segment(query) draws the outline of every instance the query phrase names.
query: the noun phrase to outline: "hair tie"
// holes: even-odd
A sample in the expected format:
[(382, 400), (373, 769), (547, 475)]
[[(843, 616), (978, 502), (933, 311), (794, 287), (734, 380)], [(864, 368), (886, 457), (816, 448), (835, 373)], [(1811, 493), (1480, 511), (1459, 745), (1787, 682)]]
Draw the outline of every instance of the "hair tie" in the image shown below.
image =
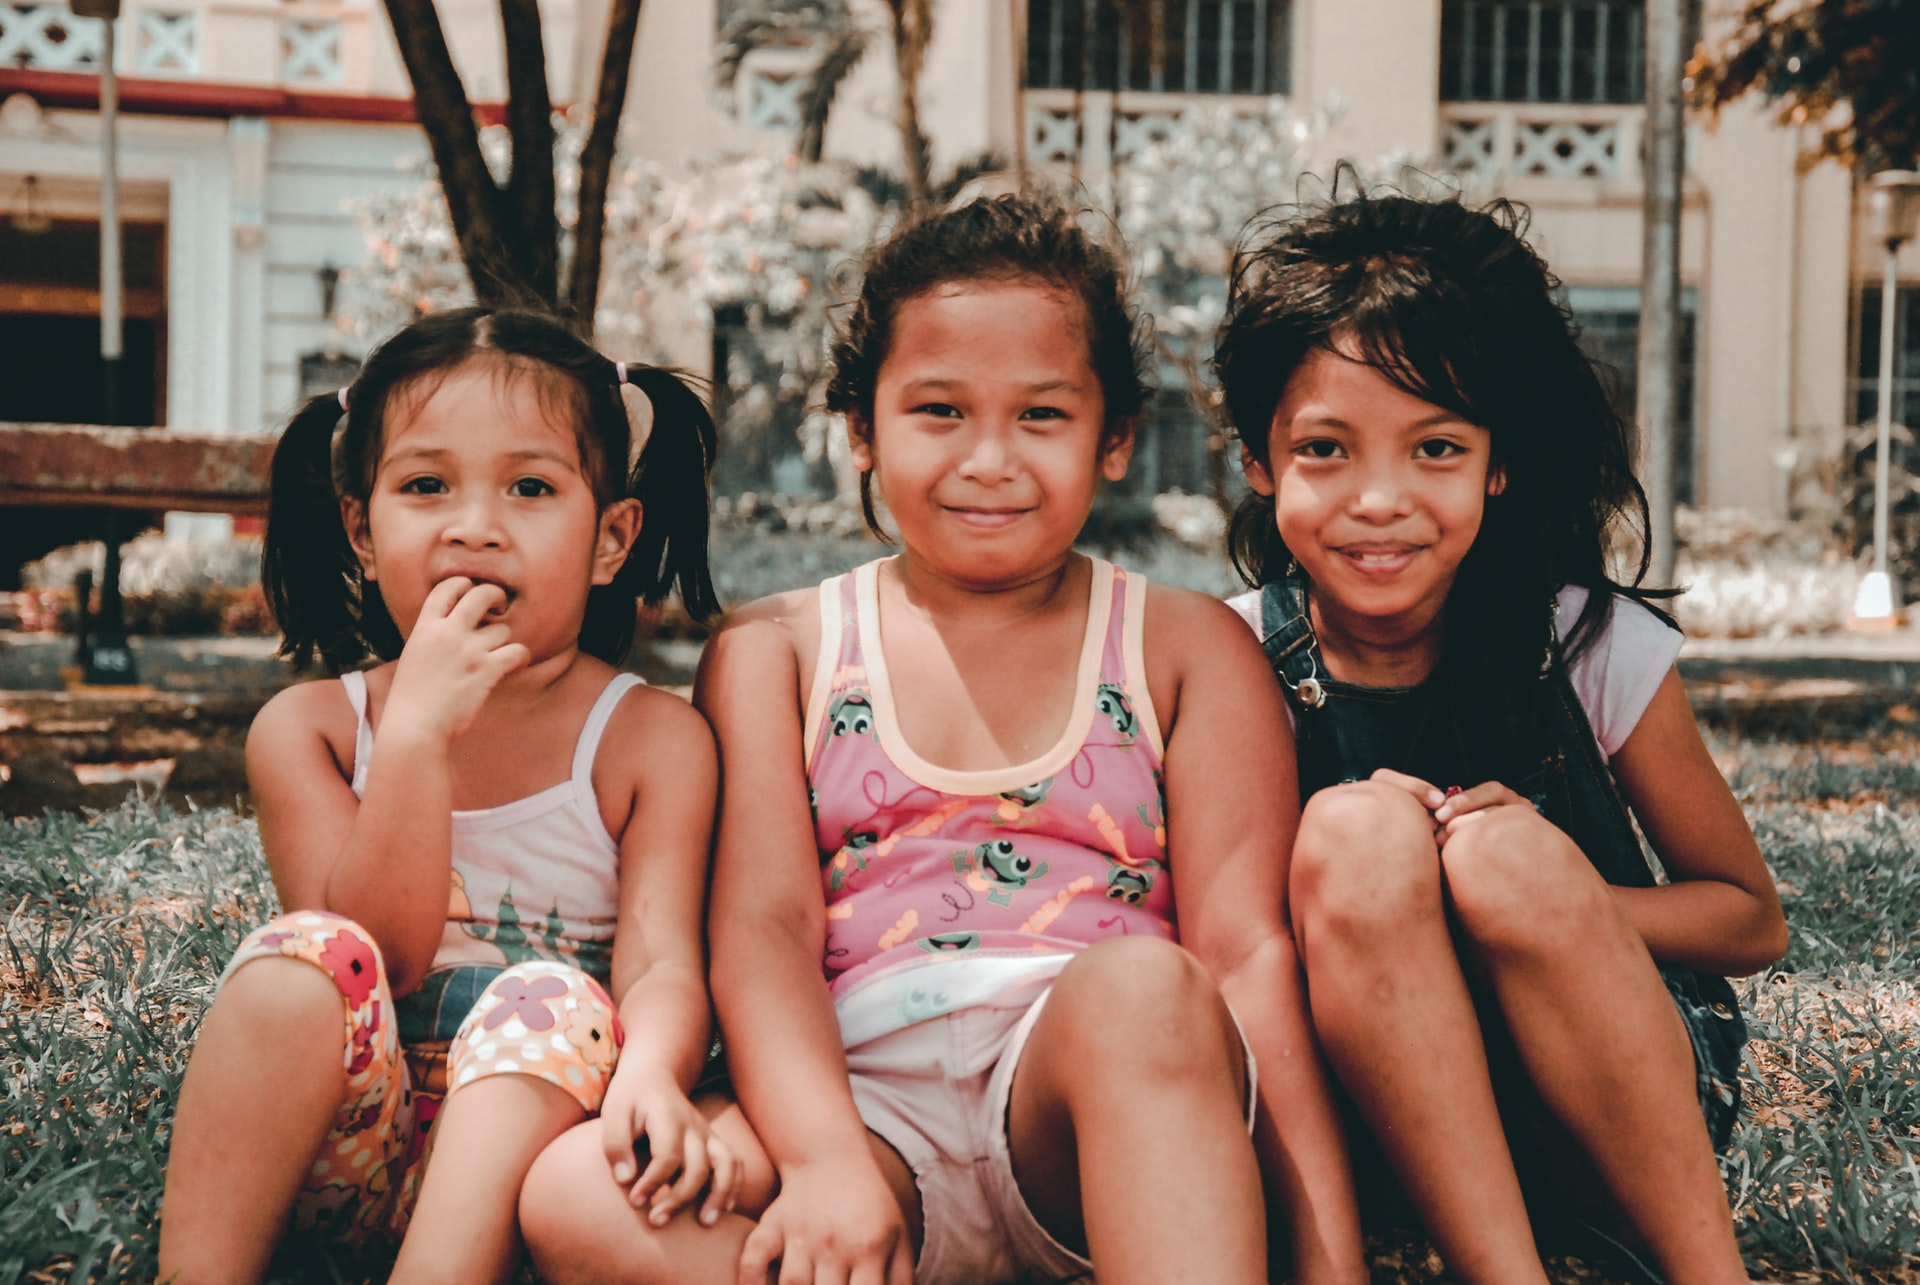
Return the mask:
[(349, 411), (348, 394), (349, 391), (347, 386), (343, 386), (338, 390), (337, 397), (340, 407), (343, 413)]
[(615, 361), (614, 365), (617, 383), (621, 385), (628, 385), (628, 369), (627, 364), (623, 361)]

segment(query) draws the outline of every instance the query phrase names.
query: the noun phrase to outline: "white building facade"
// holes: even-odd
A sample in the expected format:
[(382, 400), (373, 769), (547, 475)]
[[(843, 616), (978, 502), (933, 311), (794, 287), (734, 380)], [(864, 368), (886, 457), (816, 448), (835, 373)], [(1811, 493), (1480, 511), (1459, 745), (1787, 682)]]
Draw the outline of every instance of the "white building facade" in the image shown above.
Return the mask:
[[(1066, 168), (1096, 184), (1190, 104), (1226, 104), (1258, 112), (1277, 94), (1303, 115), (1339, 101), (1327, 146), (1365, 161), (1395, 153), (1462, 176), (1474, 197), (1506, 195), (1533, 207), (1533, 241), (1562, 280), (1593, 344), (1617, 364), (1631, 361), (1639, 282), (1642, 0), (935, 0), (935, 30), (919, 100), (938, 170), (985, 152)], [(134, 418), (196, 431), (260, 432), (282, 421), (304, 391), (340, 377), (330, 358), (355, 356), (330, 317), (333, 271), (361, 267), (366, 253), (346, 203), (378, 187), (410, 187), (425, 149), (383, 10), (362, 0), (126, 0), (118, 37), (123, 106), (120, 148), (129, 251), (129, 360), (150, 363), (150, 387)], [(1829, 448), (1873, 390), (1861, 377), (1857, 320), (1864, 301), (1877, 317), (1878, 246), (1867, 242), (1852, 177), (1835, 165), (1795, 166), (1807, 136), (1773, 124), (1769, 107), (1740, 104), (1713, 126), (1692, 125), (1681, 245), (1690, 337), (1684, 496), (1700, 504), (1785, 512), (1793, 454)], [(85, 398), (8, 394), (69, 362), (82, 386), (99, 294), (84, 258), (99, 212), (98, 30), (54, 0), (0, 0), (0, 355), (12, 378), (0, 379), (0, 420), (87, 419)], [(795, 89), (818, 50), (804, 39), (749, 55), (728, 108), (713, 91), (714, 38), (734, 0), (651, 0), (643, 9), (624, 132), (629, 150), (661, 159), (791, 149), (797, 125)], [(893, 69), (880, 33), (840, 95), (825, 141), (828, 155), (897, 165)], [(543, 2), (552, 94), (558, 103), (591, 96), (605, 16), (603, 0)], [(497, 13), (481, 0), (450, 0), (439, 7), (470, 96), (485, 115), (504, 93)], [(1738, 3), (1706, 0), (1709, 34)], [(883, 34), (884, 11), (860, 0), (859, 18)], [(1920, 254), (1909, 248), (1902, 280), (1920, 286)], [(1902, 286), (1901, 317), (1915, 316), (1918, 290)], [(1920, 327), (1903, 325), (1899, 343), (1913, 354)]]

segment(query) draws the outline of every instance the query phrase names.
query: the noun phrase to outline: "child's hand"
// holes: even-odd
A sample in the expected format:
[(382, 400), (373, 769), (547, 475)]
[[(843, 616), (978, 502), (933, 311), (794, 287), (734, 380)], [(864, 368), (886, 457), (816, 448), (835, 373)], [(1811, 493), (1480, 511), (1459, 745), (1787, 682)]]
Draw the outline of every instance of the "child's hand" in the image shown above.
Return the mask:
[(1450, 792), (1433, 812), (1440, 845), (1443, 849), (1446, 841), (1464, 827), (1483, 819), (1494, 809), (1509, 806), (1520, 806), (1533, 809), (1529, 801), (1498, 781), (1491, 781), (1469, 789)]
[(1424, 808), (1431, 813), (1441, 806), (1446, 796), (1441, 789), (1420, 778), (1385, 768), (1374, 770), (1369, 779), (1375, 782), (1391, 785), (1406, 790)]
[(502, 622), (487, 623), (488, 613), (506, 603), (505, 591), (494, 585), (454, 576), (437, 584), (428, 594), (403, 649), (383, 719), (452, 740), (470, 727), (489, 694), (504, 677), (524, 667), (532, 657), (526, 645), (510, 641), (510, 629)]
[[(1382, 768), (1374, 771), (1369, 779), (1376, 782), (1393, 786), (1407, 791), (1429, 814), (1433, 814), (1447, 796), (1442, 790), (1420, 778), (1388, 769)], [(1432, 826), (1436, 847), (1442, 846), (1442, 828), (1439, 821), (1433, 820)]]
[[(706, 1119), (667, 1076), (614, 1078), (601, 1112), (602, 1144), (616, 1183), (629, 1187), (629, 1201), (634, 1209), (647, 1209), (650, 1223), (662, 1227), (706, 1186), (708, 1192), (699, 1212), (700, 1222), (710, 1225), (733, 1208), (741, 1169), (730, 1149), (710, 1131)], [(649, 1159), (644, 1172), (639, 1169), (636, 1144), (644, 1138)]]
[(772, 1265), (779, 1262), (781, 1285), (814, 1285), (831, 1282), (870, 1282), (874, 1285), (913, 1285), (913, 1250), (898, 1202), (869, 1156), (863, 1156), (798, 1165), (782, 1172), (779, 1194), (765, 1211), (743, 1247), (738, 1270), (738, 1285), (766, 1285)]

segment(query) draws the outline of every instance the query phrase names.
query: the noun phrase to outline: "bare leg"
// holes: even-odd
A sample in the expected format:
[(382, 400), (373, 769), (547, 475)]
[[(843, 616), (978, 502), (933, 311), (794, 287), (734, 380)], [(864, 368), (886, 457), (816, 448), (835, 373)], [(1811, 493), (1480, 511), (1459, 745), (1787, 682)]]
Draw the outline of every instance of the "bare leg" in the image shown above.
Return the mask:
[(296, 959), (260, 958), (241, 967), (226, 982), (204, 1022), (183, 1083), (167, 1167), (159, 1252), (159, 1276), (186, 1285), (260, 1280), (283, 1233), (301, 1184), (331, 1129), (345, 1090), (343, 1000), (333, 980), (310, 964)]
[[(1016, 1176), (1029, 1208), (1058, 1241), (1087, 1251), (1103, 1284), (1266, 1281), (1265, 1216), (1258, 1166), (1246, 1126), (1244, 1056), (1241, 1040), (1212, 980), (1197, 961), (1170, 942), (1141, 938), (1106, 941), (1086, 948), (1063, 971), (1033, 1029), (1014, 1076), (1008, 1115), (1009, 1142)], [(1209, 1234), (1195, 1238), (1189, 1229), (1205, 1226)]]
[(1308, 800), (1295, 843), (1290, 890), (1295, 932), (1307, 976), (1313, 1021), (1326, 1055), (1381, 1146), (1453, 1275), (1464, 1282), (1544, 1282), (1545, 1278), (1492, 1088), (1480, 1025), (1448, 924), (1430, 815), (1402, 789), (1364, 781), (1323, 790)]
[(526, 1173), (543, 1149), (584, 1116), (575, 1098), (557, 1087), (530, 1075), (500, 1074), (476, 1080), (449, 1096), (434, 1124), (431, 1153), (416, 1205), (390, 1280), (399, 1285), (418, 1285), (423, 1282), (510, 1281), (521, 1249), (515, 1212)]
[(1735, 1241), (1724, 1186), (1696, 1097), (1693, 1047), (1645, 946), (1592, 866), (1564, 833), (1525, 808), (1501, 808), (1463, 830), (1448, 844), (1442, 861), (1460, 928), (1488, 973), (1520, 1058), (1544, 1103), (1576, 1139), (1663, 1271), (1674, 1284), (1747, 1280)]
[[(529, 1173), (521, 1195), (520, 1220), (529, 1250), (546, 1285), (621, 1283), (628, 1285), (734, 1285), (741, 1251), (757, 1215), (769, 1205), (778, 1188), (773, 1166), (738, 1107), (723, 1097), (702, 1097), (697, 1104), (744, 1167), (737, 1208), (710, 1227), (697, 1222), (697, 1206), (679, 1211), (665, 1227), (655, 1228), (627, 1202), (627, 1191), (613, 1182), (595, 1120), (573, 1128), (542, 1153)], [(905, 1162), (877, 1136), (868, 1135), (874, 1158), (906, 1214), (916, 1249), (921, 1239), (918, 1192)]]

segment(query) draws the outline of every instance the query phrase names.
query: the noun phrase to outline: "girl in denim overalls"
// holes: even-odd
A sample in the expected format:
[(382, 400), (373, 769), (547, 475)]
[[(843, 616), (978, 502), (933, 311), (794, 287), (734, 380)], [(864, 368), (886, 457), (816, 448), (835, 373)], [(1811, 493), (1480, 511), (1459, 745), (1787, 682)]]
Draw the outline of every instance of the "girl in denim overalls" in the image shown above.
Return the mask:
[[(1283, 215), (1255, 230), (1237, 260), (1216, 366), (1253, 492), (1233, 520), (1233, 554), (1257, 592), (1238, 602), (1290, 696), (1305, 805), (1291, 870), (1292, 916), (1320, 1041), (1355, 1109), (1357, 1171), (1392, 1174), (1458, 1280), (1543, 1281), (1535, 1224), (1605, 1228), (1672, 1281), (1745, 1280), (1715, 1155), (1733, 1126), (1743, 1028), (1724, 976), (1760, 970), (1783, 953), (1787, 929), (1771, 880), (1741, 811), (1703, 745), (1673, 663), (1679, 639), (1651, 590), (1614, 580), (1608, 555), (1621, 517), (1647, 517), (1628, 432), (1575, 340), (1554, 279), (1525, 242), (1515, 209), (1365, 196)], [(1659, 860), (1644, 858), (1628, 808)]]

